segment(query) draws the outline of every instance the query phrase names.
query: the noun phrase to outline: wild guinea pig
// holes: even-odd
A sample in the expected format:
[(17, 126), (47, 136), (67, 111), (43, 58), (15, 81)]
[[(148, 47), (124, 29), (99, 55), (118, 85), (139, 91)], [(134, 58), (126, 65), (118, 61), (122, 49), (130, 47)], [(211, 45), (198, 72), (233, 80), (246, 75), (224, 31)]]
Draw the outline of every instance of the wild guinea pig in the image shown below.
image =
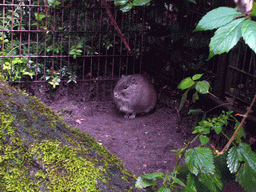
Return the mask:
[(118, 81), (114, 89), (113, 93), (114, 101), (120, 111), (126, 113), (124, 117), (127, 118), (131, 119), (135, 118), (136, 114), (141, 113), (147, 113), (151, 111), (155, 106), (157, 101), (157, 95), (153, 85), (143, 75), (137, 74), (133, 74), (135, 75), (122, 75), (121, 79)]

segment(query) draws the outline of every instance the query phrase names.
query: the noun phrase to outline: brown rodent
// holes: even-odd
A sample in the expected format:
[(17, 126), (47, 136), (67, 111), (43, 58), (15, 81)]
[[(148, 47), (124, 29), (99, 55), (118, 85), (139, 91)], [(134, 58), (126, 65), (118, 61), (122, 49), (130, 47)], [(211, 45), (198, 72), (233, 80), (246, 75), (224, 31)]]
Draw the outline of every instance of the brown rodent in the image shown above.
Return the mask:
[(155, 107), (157, 99), (157, 95), (153, 85), (142, 75), (138, 74), (133, 74), (135, 75), (122, 75), (121, 79), (118, 81), (113, 91), (114, 101), (121, 112), (125, 112), (126, 113), (124, 117), (132, 119), (135, 118), (136, 114), (141, 113), (147, 113), (149, 112)]

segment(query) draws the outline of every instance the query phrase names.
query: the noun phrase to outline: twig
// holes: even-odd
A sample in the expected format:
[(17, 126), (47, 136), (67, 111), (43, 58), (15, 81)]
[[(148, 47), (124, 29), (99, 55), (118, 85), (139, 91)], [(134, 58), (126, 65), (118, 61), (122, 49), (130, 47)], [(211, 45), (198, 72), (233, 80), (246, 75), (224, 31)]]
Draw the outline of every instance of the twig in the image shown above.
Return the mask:
[(106, 10), (109, 17), (110, 17), (111, 21), (119, 34), (123, 42), (128, 50), (128, 51), (132, 51), (131, 50), (125, 38), (117, 24), (112, 14), (108, 8), (106, 0), (102, 0), (104, 6)]
[(240, 129), (245, 121), (254, 103), (256, 99), (256, 93), (251, 103), (249, 108), (248, 108), (246, 113), (243, 115), (242, 114), (243, 118), (241, 122), (237, 128), (233, 135), (230, 139), (229, 141), (223, 149), (222, 151), (217, 153), (218, 155), (216, 156), (218, 156), (224, 153), (229, 147), (231, 143), (235, 138), (235, 137), (238, 133)]

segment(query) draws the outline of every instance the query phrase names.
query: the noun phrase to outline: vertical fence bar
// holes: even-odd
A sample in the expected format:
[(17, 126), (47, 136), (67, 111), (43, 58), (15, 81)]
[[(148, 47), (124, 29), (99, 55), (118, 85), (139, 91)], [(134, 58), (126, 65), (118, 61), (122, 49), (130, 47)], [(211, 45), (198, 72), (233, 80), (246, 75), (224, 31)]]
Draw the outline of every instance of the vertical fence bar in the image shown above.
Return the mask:
[[(10, 57), (11, 61), (11, 73), (14, 72), (12, 71), (16, 69), (13, 69), (13, 33), (11, 33), (11, 59)], [(14, 20), (14, 8), (12, 5), (12, 17), (11, 17), (12, 19), (11, 24), (12, 22), (11, 26), (11, 30), (13, 30)], [(12, 3), (13, 4), (14, 4), (13, 0)], [(4, 37), (4, 36), (5, 35), (1, 36)]]
[[(1, 32), (2, 37), (3, 37), (1, 41), (2, 41), (2, 47), (1, 52), (2, 50), (2, 57), (3, 55), (2, 60), (2, 75), (4, 72), (4, 61), (5, 63), (4, 59), (5, 61), (4, 56), (4, 32), (5, 31)], [(4, 26), (5, 22), (5, 6), (3, 6), (3, 22), (2, 27), (4, 31), (5, 29), (5, 24)], [(5, 0), (3, 0), (4, 5), (5, 4)]]
[[(38, 69), (40, 69), (40, 66), (38, 66), (38, 57), (36, 57), (36, 67), (35, 76), (36, 76), (35, 80), (38, 81)], [(39, 39), (39, 35), (37, 31), (36, 33), (36, 55), (40, 54), (38, 52)], [(36, 12), (38, 16), (39, 14), (39, 9), (40, 11), (39, 4), (39, 0), (37, 2), (38, 7), (37, 5)], [(39, 19), (37, 19), (36, 24), (36, 29), (38, 32), (39, 28)]]

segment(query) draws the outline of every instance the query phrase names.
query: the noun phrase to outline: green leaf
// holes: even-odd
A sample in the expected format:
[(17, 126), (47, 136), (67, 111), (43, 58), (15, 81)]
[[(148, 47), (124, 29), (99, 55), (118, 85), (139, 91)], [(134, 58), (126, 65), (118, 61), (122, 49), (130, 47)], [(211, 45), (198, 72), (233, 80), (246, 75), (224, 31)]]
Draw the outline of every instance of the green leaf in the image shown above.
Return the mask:
[(229, 151), (228, 157), (227, 159), (228, 167), (231, 173), (237, 172), (236, 177), (236, 181), (240, 183), (239, 184), (243, 186), (246, 191), (253, 192), (255, 191), (256, 181), (256, 153), (251, 150), (250, 145), (244, 143), (240, 143), (238, 147), (232, 147)]
[(256, 174), (255, 170), (251, 169), (251, 167), (246, 163), (244, 164), (242, 164), (239, 171), (236, 175), (236, 179), (235, 180), (246, 190), (244, 191), (251, 192), (255, 192), (256, 180)]
[(189, 89), (183, 94), (183, 95), (181, 99), (180, 105), (178, 110), (180, 111), (184, 105), (186, 101), (187, 97), (187, 96)]
[(157, 182), (154, 180), (143, 179), (140, 175), (136, 181), (135, 187), (140, 189), (148, 187), (153, 185)]
[(204, 128), (201, 126), (197, 126), (193, 128), (196, 129), (191, 133), (193, 134), (199, 133), (203, 132)]
[(53, 87), (54, 88), (57, 86), (55, 85), (60, 85), (58, 83), (54, 82), (49, 82), (49, 85), (50, 83)]
[(195, 115), (203, 114), (205, 112), (201, 109), (190, 109), (188, 113), (188, 114)]
[(32, 78), (33, 75), (35, 75), (31, 72), (23, 72), (23, 75), (28, 75)]
[(57, 6), (61, 4), (61, 2), (54, 0), (48, 0), (48, 4), (51, 6)]
[(196, 83), (190, 78), (192, 77), (188, 77), (184, 79), (183, 79), (178, 86), (178, 90), (179, 89), (183, 90), (191, 87)]
[(128, 4), (120, 8), (120, 9), (122, 12), (126, 12), (130, 11), (133, 7), (134, 6), (130, 3), (131, 4)]
[(248, 45), (254, 52), (255, 54), (256, 52), (256, 32), (255, 34), (256, 28), (256, 23), (255, 21), (251, 21), (249, 18), (243, 22), (242, 29), (242, 36), (246, 44), (248, 44)]
[(35, 19), (41, 21), (43, 20), (41, 19), (44, 19), (46, 17), (44, 13), (42, 12), (39, 13), (39, 15), (36, 11), (34, 14), (35, 14)]
[(199, 79), (204, 75), (202, 74), (196, 74), (192, 77), (192, 81), (193, 79), (194, 81)]
[(210, 132), (210, 128), (204, 128), (204, 132), (202, 133), (206, 134), (209, 134)]
[(116, 6), (123, 6), (127, 4), (129, 0), (117, 0), (116, 2)]
[(199, 100), (199, 97), (198, 92), (195, 92), (192, 97), (192, 101), (194, 104), (196, 100)]
[(170, 188), (168, 188), (163, 185), (156, 191), (159, 192), (171, 192)]
[(253, 1), (253, 6), (252, 10), (250, 14), (252, 16), (256, 16), (256, 2)]
[(196, 87), (195, 87), (198, 92), (202, 94), (207, 94), (209, 92), (210, 84), (209, 85), (208, 81), (204, 80), (203, 81), (199, 81), (196, 83)]
[[(236, 136), (235, 135), (235, 139), (237, 143), (241, 143), (242, 141), (241, 140), (242, 136), (244, 139), (246, 137), (243, 127), (240, 127), (240, 128)], [(235, 127), (235, 131), (237, 129), (240, 123), (239, 121), (237, 123), (236, 121)]]
[(194, 149), (190, 149), (186, 152), (185, 157), (185, 161), (187, 166), (191, 173), (192, 173), (198, 176), (199, 172), (207, 174), (214, 174), (215, 164), (214, 166), (213, 159), (213, 154), (211, 150), (212, 149), (201, 147), (195, 147)]
[(147, 174), (140, 176), (144, 179), (148, 179), (153, 180), (157, 178), (158, 179), (164, 178), (162, 177), (165, 175), (161, 172), (157, 172), (153, 173)]
[(222, 126), (215, 126), (213, 127), (216, 133), (218, 134), (222, 132)]
[(181, 180), (175, 177), (171, 177), (173, 181), (174, 181), (178, 184), (184, 187), (186, 186)]
[(133, 3), (134, 6), (141, 6), (145, 5), (151, 1), (152, 0), (134, 0)]
[(196, 1), (194, 0), (188, 0), (188, 1), (193, 3), (196, 4)]
[(214, 35), (211, 39), (210, 45), (210, 54), (207, 60), (208, 60), (215, 55), (225, 53), (223, 52), (227, 52), (236, 45), (241, 36), (241, 28), (245, 19), (246, 18), (241, 18), (233, 21), (226, 25), (221, 27), (216, 31)]
[(256, 153), (252, 152), (250, 146), (250, 145), (244, 143), (240, 143), (238, 147), (235, 147), (235, 146), (230, 149), (228, 153), (227, 164), (228, 162), (228, 167), (231, 173), (233, 173), (237, 172), (240, 165), (240, 162), (244, 161), (255, 173), (256, 175)]
[(201, 174), (199, 179), (209, 190), (210, 191), (221, 191), (223, 184), (221, 180), (221, 176), (220, 172), (215, 172), (215, 174)]
[(222, 181), (227, 180), (229, 180), (232, 176), (232, 175), (229, 170), (227, 166), (227, 155), (229, 154), (225, 153), (221, 155), (214, 158), (214, 161), (216, 168), (215, 170), (217, 170), (221, 172), (222, 177)]
[(234, 19), (236, 17), (241, 15), (241, 13), (237, 12), (237, 10), (233, 8), (224, 7), (220, 7), (218, 8), (213, 10), (207, 13), (199, 22), (194, 32), (197, 31), (202, 31), (215, 29), (227, 24), (228, 23)]
[(237, 146), (236, 148), (235, 146), (231, 148), (228, 152), (228, 156), (227, 161), (228, 167), (231, 173), (234, 173), (238, 171), (239, 163), (239, 161), (243, 161), (242, 160), (241, 156), (240, 158), (238, 153)]
[(195, 176), (190, 173), (189, 173), (187, 177), (187, 187), (183, 188), (182, 187), (182, 192), (197, 192), (195, 178)]
[(201, 135), (200, 134), (199, 138), (202, 146), (208, 143), (209, 142), (209, 138), (207, 136)]

